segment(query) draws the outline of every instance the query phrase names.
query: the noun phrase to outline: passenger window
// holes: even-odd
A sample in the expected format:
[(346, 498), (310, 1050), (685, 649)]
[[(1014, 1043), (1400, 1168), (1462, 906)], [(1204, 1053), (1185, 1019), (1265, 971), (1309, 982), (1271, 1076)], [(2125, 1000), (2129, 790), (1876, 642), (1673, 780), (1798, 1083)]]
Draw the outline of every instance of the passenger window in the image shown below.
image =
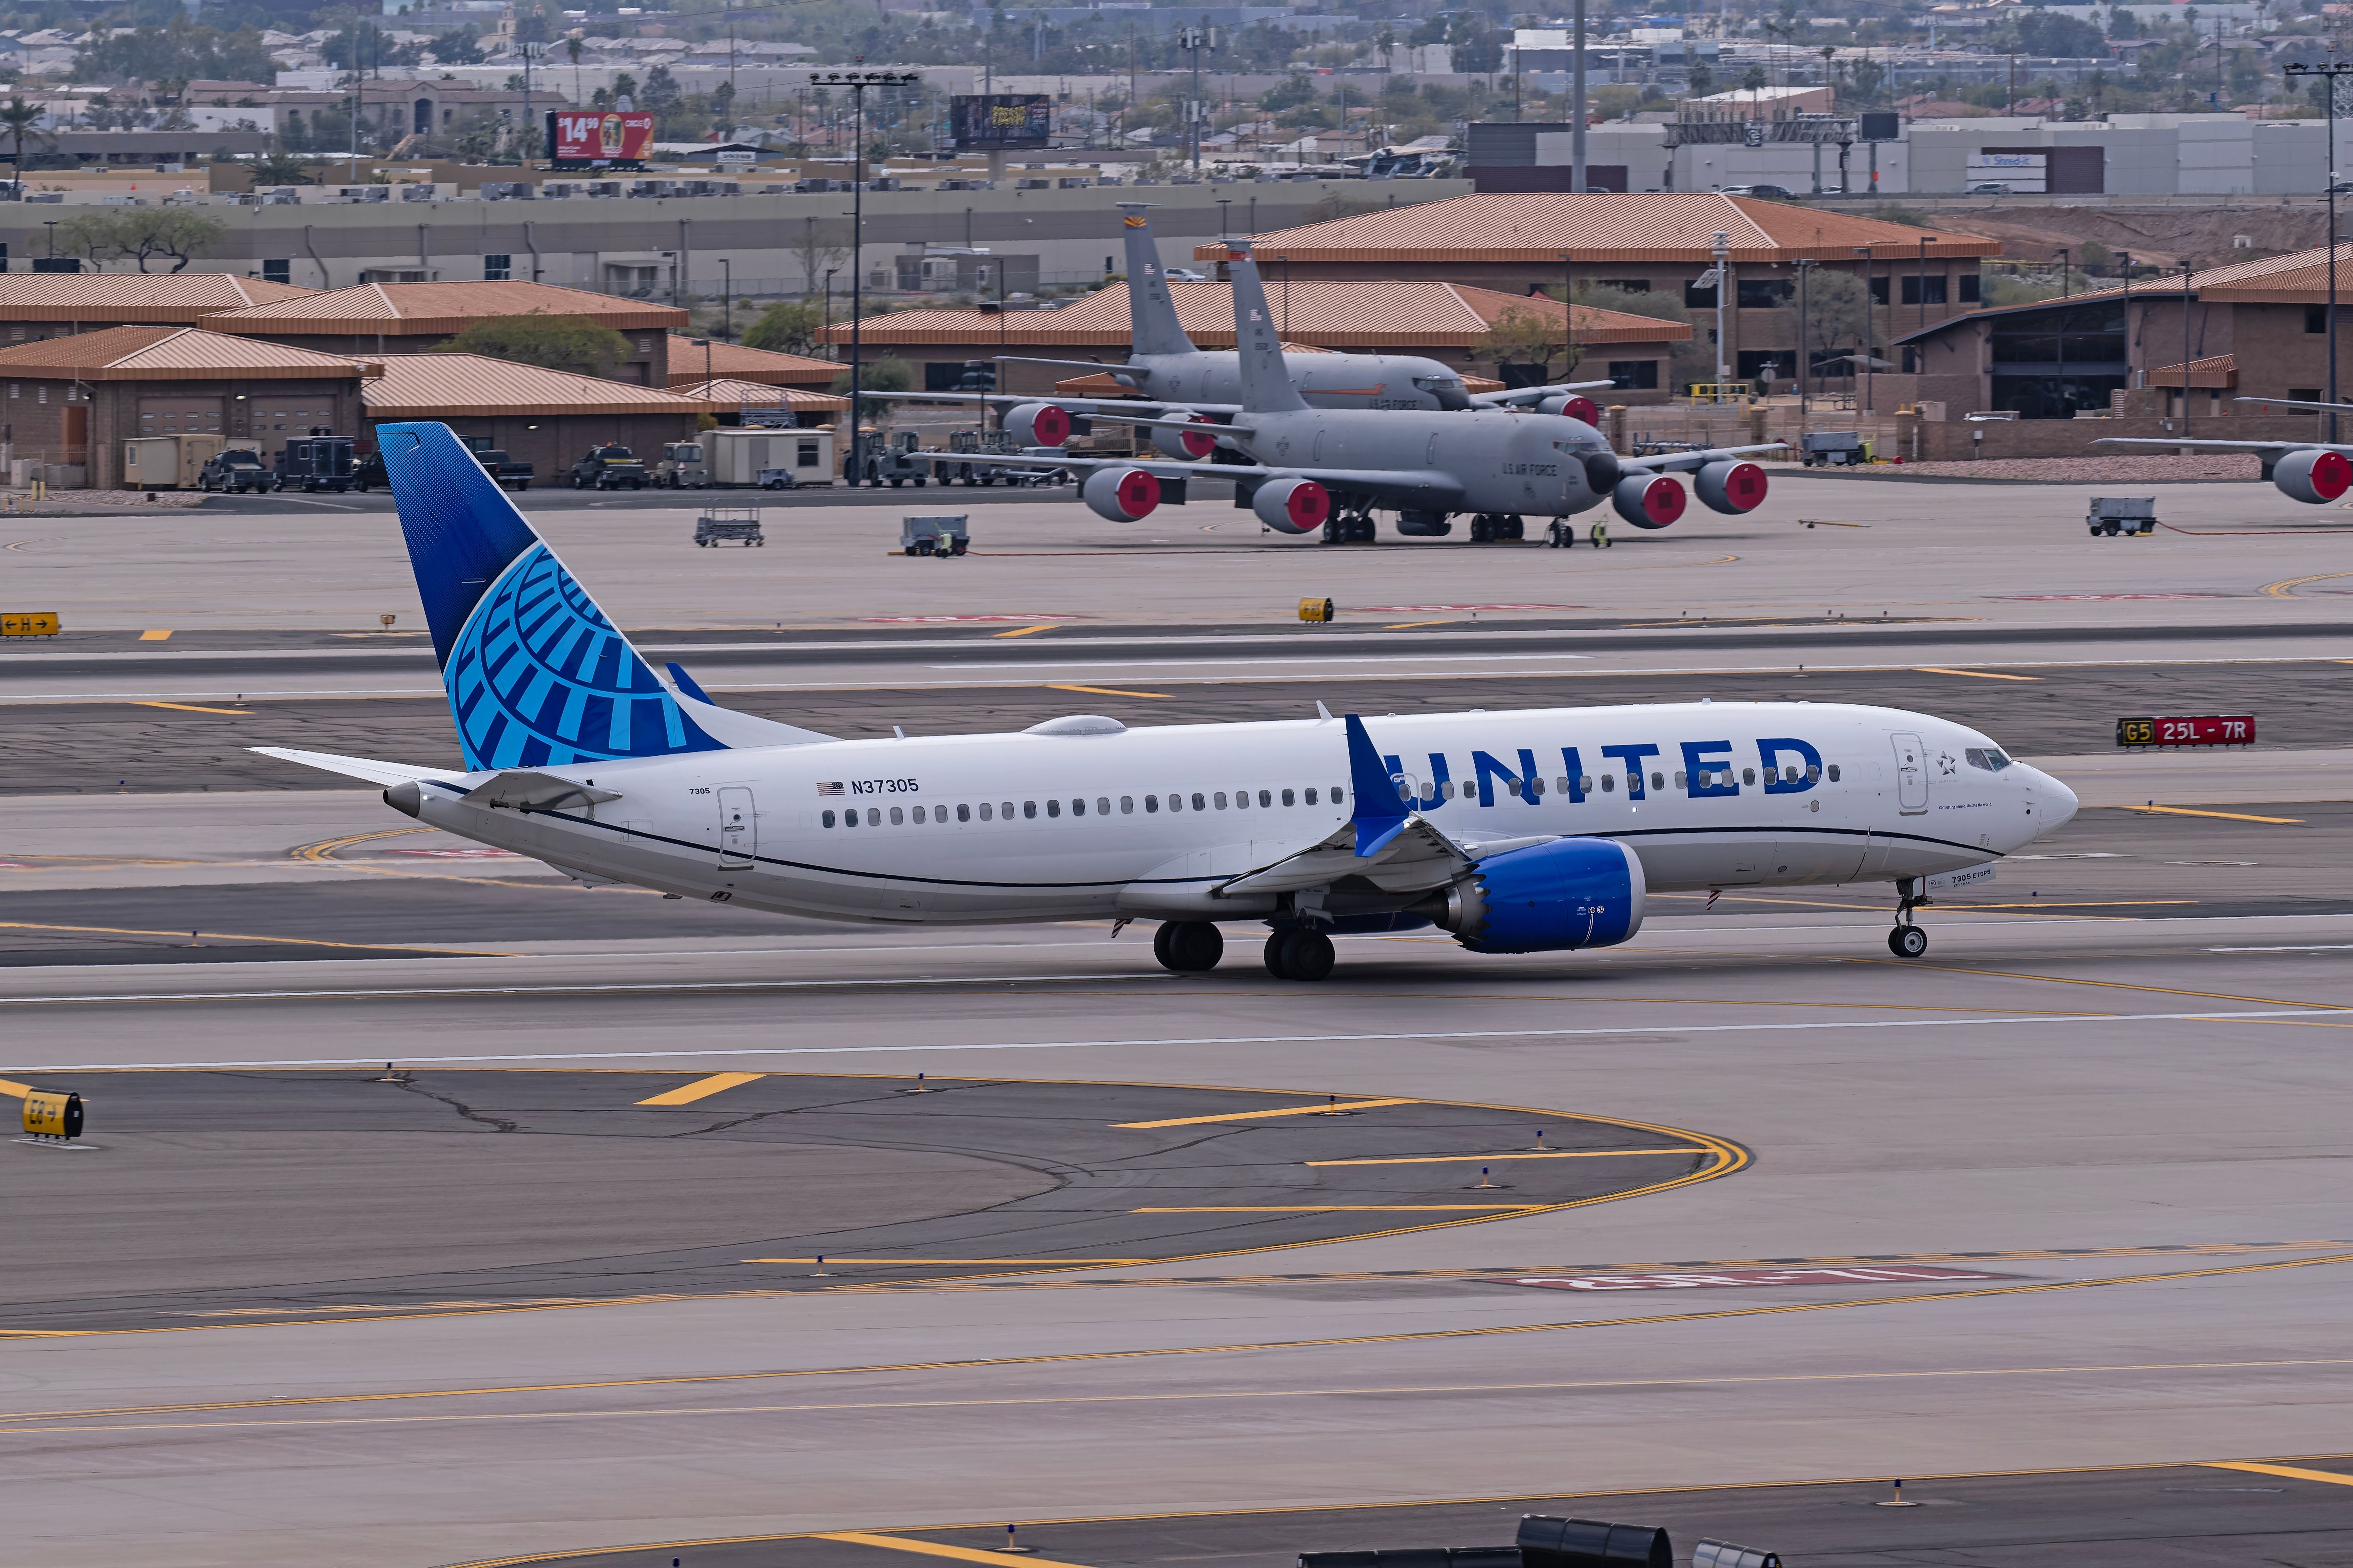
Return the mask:
[[(966, 805), (959, 805), (956, 808), (956, 819), (960, 822), (968, 822), (971, 818), (971, 807)], [(987, 808), (984, 805), (983, 811), (986, 812)]]
[[(1159, 801), (1157, 795), (1148, 795), (1145, 798), (1145, 808), (1147, 814), (1155, 814), (1159, 809)], [(1176, 797), (1172, 796), (1172, 804)]]
[(1331, 802), (1335, 805), (1341, 804), (1344, 799), (1344, 792), (1340, 787), (1335, 786), (1329, 791)]
[[(1050, 818), (1059, 818), (1060, 812), (1060, 804), (1059, 800), (1050, 799), (1046, 804), (1047, 814)], [(1025, 814), (1029, 814), (1029, 803), (1025, 803)]]
[(1828, 777), (1830, 782), (1836, 783), (1841, 781), (1841, 770), (1839, 764), (1832, 763), (1828, 766)]
[(827, 810), (821, 814), (821, 824), (824, 828), (830, 829), (836, 826), (836, 813), (830, 810)]
[(1262, 789), (1258, 792), (1258, 803), (1261, 807), (1271, 807), (1272, 804), (1272, 795), (1269, 790)]
[(1022, 811), (1025, 818), (1034, 818), (1037, 815), (1037, 806), (1034, 801), (1022, 802)]
[[(1086, 810), (1086, 805), (1085, 800), (1082, 797), (1073, 799), (1071, 803), (1073, 816), (1084, 816)], [(1052, 803), (1050, 803), (1050, 816), (1052, 811)]]
[(1589, 794), (1592, 790), (1594, 782), (1591, 775), (1579, 775), (1578, 788), (1580, 793)]
[(1535, 797), (1540, 798), (1546, 792), (1546, 783), (1541, 777), (1535, 777), (1528, 781), (1528, 787)]
[(1784, 783), (1794, 784), (1798, 782), (1799, 769), (1794, 765), (1788, 765), (1784, 770)]
[(1250, 803), (1250, 792), (1245, 789), (1235, 792), (1234, 800), (1235, 809), (1247, 809)]
[(926, 821), (925, 806), (918, 805), (913, 808), (912, 814), (913, 822), (919, 825)]
[(1228, 805), (1228, 797), (1224, 792), (1216, 792), (1213, 797), (1214, 805), (1217, 809), (1226, 809)]
[[(1011, 820), (1014, 815), (1014, 804), (1008, 801), (1000, 803), (999, 809), (1000, 816), (1007, 820)], [(1034, 816), (1034, 806), (1030, 814)]]
[(1604, 774), (1600, 781), (1603, 793), (1613, 793), (1615, 788), (1615, 775)]
[(1683, 770), (1677, 770), (1674, 775), (1676, 787), (1681, 788), (1687, 788), (1686, 774)]
[(902, 807), (890, 807), (889, 815), (892, 825), (896, 826), (904, 825), (904, 813)]
[(988, 803), (984, 802), (979, 805), (978, 810), (980, 820), (988, 821), (992, 819), (993, 810), (992, 805)]
[(1282, 804), (1288, 808), (1295, 805), (1293, 790), (1288, 788), (1282, 790)]
[(1133, 814), (1134, 810), (1134, 804), (1133, 796), (1122, 796), (1120, 805), (1121, 812), (1124, 815)]
[[(1099, 797), (1096, 804), (1098, 815), (1108, 816), (1110, 812), (1110, 802), (1108, 797)], [(1132, 809), (1131, 805), (1126, 809)]]
[(866, 814), (866, 822), (869, 826), (879, 826), (881, 823), (881, 808), (868, 808)]
[(1304, 791), (1304, 801), (1306, 805), (1313, 805), (1317, 804), (1317, 790), (1314, 787), (1307, 787)]
[(1755, 770), (1743, 768), (1743, 783), (1753, 785), (1756, 782)]
[[(1197, 812), (1206, 809), (1205, 797), (1202, 794), (1196, 792), (1191, 796), (1191, 809)], [(1223, 805), (1222, 796), (1219, 804)]]
[(1652, 789), (1659, 790), (1665, 788), (1663, 776), (1661, 773), (1653, 772), (1651, 775), (1651, 784)]

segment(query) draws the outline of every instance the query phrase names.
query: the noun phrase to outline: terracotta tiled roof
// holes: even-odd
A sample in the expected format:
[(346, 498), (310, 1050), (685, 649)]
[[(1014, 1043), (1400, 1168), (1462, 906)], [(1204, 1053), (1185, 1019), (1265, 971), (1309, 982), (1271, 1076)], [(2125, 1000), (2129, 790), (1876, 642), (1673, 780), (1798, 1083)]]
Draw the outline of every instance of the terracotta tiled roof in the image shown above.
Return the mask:
[(533, 314), (583, 317), (617, 331), (685, 326), (688, 312), (670, 306), (531, 282), (507, 281), (370, 284), (239, 310), (228, 310), (207, 318), (204, 323), (218, 331), (257, 334), (298, 333), (320, 334), (395, 332), (404, 335), (454, 334), (482, 320)]
[[(1930, 258), (1999, 256), (2001, 242), (1945, 229), (1919, 228), (1848, 214), (1711, 193), (1481, 193), (1361, 214), (1256, 237), (1254, 249), (1262, 261), (1375, 262), (1557, 262), (1565, 253), (1582, 262), (1708, 262), (1714, 232), (1725, 232), (1735, 264), (1785, 262), (1803, 258), (1850, 262), (1865, 245), (1880, 258), (1917, 258), (1925, 237)], [(1223, 259), (1222, 242), (1196, 247), (1196, 259)]]
[[(716, 342), (710, 343), (707, 361), (710, 375), (776, 385), (828, 385), (843, 368), (835, 362)], [(703, 378), (706, 351), (682, 336), (674, 336), (670, 347), (672, 384), (698, 382)]]
[[(2329, 271), (2326, 247), (2193, 272), (2187, 279), (2189, 289), (2211, 303), (2326, 303)], [(2120, 300), (2127, 291), (2120, 285), (2073, 294), (2070, 300), (2046, 300), (1966, 313), (1890, 339), (1894, 344), (1910, 342), (1981, 317), (2034, 310), (2066, 303)], [(2136, 299), (2180, 295), (2185, 284), (2180, 273), (2135, 279), (2129, 291)], [(2353, 246), (2340, 247), (2337, 266), (2339, 300), (2353, 303)]]
[(208, 313), (269, 305), (314, 294), (312, 290), (224, 273), (187, 273), (161, 275), (83, 273), (0, 273), (0, 320), (25, 321), (91, 321), (191, 325)]
[(484, 417), (514, 415), (572, 415), (708, 412), (707, 404), (672, 392), (460, 353), (383, 355), (384, 375), (364, 387), (369, 417), (375, 419), (430, 419), (453, 416)]
[[(722, 377), (710, 382), (671, 385), (670, 390), (678, 395), (702, 400), (712, 405), (716, 411), (734, 412), (746, 404), (772, 408), (781, 405), (798, 413), (845, 410), (850, 405), (849, 397), (764, 383)], [(834, 374), (839, 374), (841, 367), (834, 366)]]
[[(1286, 337), (1301, 341), (1286, 346), (1353, 349), (1468, 346), (1509, 310), (1526, 308), (1558, 315), (1558, 301), (1442, 282), (1318, 280), (1274, 286), (1270, 292)], [(1055, 310), (987, 312), (965, 309), (911, 310), (868, 320), (862, 325), (862, 341), (869, 345), (995, 342), (1001, 324), (1008, 346), (1126, 347), (1131, 338), (1131, 318), (1126, 284), (1118, 284)], [(1235, 340), (1229, 284), (1177, 282), (1168, 285), (1181, 321), (1198, 346), (1229, 348)], [(1577, 314), (1579, 341), (1605, 343), (1688, 340), (1693, 331), (1682, 323), (1579, 307)], [(849, 340), (845, 323), (832, 329), (836, 341)]]
[(36, 379), (76, 379), (86, 382), (146, 382), (343, 378), (381, 374), (379, 362), (328, 354), (192, 328), (128, 325), (0, 348), (0, 374)]
[[(1070, 397), (1144, 399), (1145, 394), (1116, 380), (1107, 371), (1057, 382), (1053, 392), (1060, 396)], [(1465, 374), (1461, 377), (1467, 390), (1472, 393), (1504, 391), (1504, 383)]]

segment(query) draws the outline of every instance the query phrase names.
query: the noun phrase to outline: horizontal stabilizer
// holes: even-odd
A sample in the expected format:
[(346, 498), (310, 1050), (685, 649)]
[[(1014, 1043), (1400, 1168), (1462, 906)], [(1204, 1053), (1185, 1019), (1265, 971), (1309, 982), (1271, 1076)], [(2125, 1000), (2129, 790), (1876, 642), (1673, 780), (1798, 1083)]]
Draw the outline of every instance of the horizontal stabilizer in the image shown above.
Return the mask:
[(407, 782), (432, 780), (456, 781), (465, 777), (465, 772), (277, 747), (256, 747), (248, 751), (384, 786)]
[(620, 791), (594, 787), (542, 772), (528, 770), (511, 770), (501, 773), (468, 792), (463, 800), (469, 805), (526, 811), (577, 810), (624, 797)]

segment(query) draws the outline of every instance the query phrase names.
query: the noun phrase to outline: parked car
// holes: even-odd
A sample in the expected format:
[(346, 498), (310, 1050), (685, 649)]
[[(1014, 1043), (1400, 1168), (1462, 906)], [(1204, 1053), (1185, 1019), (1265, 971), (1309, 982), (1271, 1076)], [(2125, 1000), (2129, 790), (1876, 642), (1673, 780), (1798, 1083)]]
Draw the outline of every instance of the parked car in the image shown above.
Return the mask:
[(635, 489), (645, 488), (649, 476), (645, 466), (626, 445), (607, 444), (596, 447), (571, 467), (568, 476), (573, 488), (607, 489), (627, 487)]
[(1203, 282), (1210, 280), (1208, 275), (1198, 270), (1181, 267), (1164, 268), (1164, 278), (1169, 281)]
[(222, 491), (230, 493), (266, 492), (273, 488), (274, 476), (257, 451), (248, 448), (226, 448), (207, 458), (199, 472), (198, 488), (206, 491)]
[(498, 449), (477, 449), (475, 455), (485, 469), (501, 487), (520, 491), (528, 490), (534, 477), (534, 467), (531, 463), (512, 461), (505, 451)]
[(1717, 194), (1736, 196), (1746, 196), (1771, 200), (1792, 201), (1797, 199), (1793, 192), (1783, 186), (1770, 184), (1748, 184), (1722, 187)]
[(1967, 187), (1967, 194), (1973, 195), (1984, 195), (2005, 196), (2010, 194), (2010, 187), (2005, 184), (1994, 182), (1978, 184)]
[(298, 486), (307, 493), (327, 489), (340, 493), (351, 489), (354, 476), (354, 438), (348, 437), (317, 435), (290, 441), (275, 459), (274, 488), (280, 490)]

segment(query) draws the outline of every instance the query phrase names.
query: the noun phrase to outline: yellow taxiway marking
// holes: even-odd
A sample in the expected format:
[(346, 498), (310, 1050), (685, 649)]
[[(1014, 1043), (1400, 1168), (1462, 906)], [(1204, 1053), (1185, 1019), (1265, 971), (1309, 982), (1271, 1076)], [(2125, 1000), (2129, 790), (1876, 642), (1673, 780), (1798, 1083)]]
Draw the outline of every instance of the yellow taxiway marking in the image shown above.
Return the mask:
[(2343, 1013), (2353, 1009), (2344, 1003), (2295, 1002), (2190, 989), (2017, 972), (2007, 972), (1947, 965), (1930, 965), (1864, 957), (1848, 957), (1839, 962), (1922, 970), (1935, 969), (1944, 973), (2156, 994), (2192, 996), (2214, 1000), (2239, 1002), (2268, 1006), (2283, 1006), (2327, 1013)]
[(723, 1072), (706, 1077), (636, 1102), (638, 1106), (670, 1106), (690, 1104), (746, 1083), (757, 1080), (768, 1075), (757, 1072)]
[(414, 827), (406, 829), (390, 829), (354, 835), (299, 846), (287, 852), (291, 858), (307, 861), (324, 863), (334, 859), (336, 851), (353, 845), (390, 837), (433, 831), (431, 827)]
[(2031, 682), (2042, 680), (2041, 677), (2007, 674), (1989, 671), (1937, 667), (1919, 667), (1915, 672), (1991, 679)]
[(1176, 1208), (1129, 1208), (1128, 1213), (1489, 1213), (1499, 1208), (1548, 1208), (1548, 1204), (1537, 1200), (1535, 1204), (1193, 1204)]
[(2353, 574), (2342, 572), (2318, 574), (2277, 582), (2263, 586), (2260, 591), (2263, 595), (2284, 598), (2295, 596), (2290, 590), (2308, 583), (2349, 575)]
[(1056, 629), (1056, 623), (1044, 623), (990, 634), (995, 637), (1005, 638), (1019, 637)]
[(2126, 806), (2126, 809), (2146, 814), (2179, 815), (2199, 817), (2243, 821), (2276, 825), (2297, 825), (2306, 820), (2157, 805)]
[(1082, 685), (1062, 684), (1050, 684), (1048, 689), (1085, 693), (1153, 699), (1169, 699), (1173, 694), (1145, 692)]
[[(461, 956), (529, 956), (522, 953), (491, 952), (480, 950), (458, 950), (394, 944), (371, 944), (229, 932), (213, 931), (215, 941), (311, 946), (347, 950), (407, 952), (438, 952)], [(181, 931), (116, 928), (0, 921), (0, 929), (169, 937), (184, 934)]]
[(1399, 623), (1384, 626), (1381, 629), (1407, 629), (1452, 624), (1451, 620), (1430, 620), (1412, 623)]
[(2353, 1474), (2321, 1471), (2292, 1467), (2245, 1461), (2205, 1462), (2203, 1467), (2348, 1486), (2353, 1486)]
[(174, 635), (171, 629), (151, 629), (142, 631), (140, 637), (141, 641), (161, 641), (167, 640)]
[(1030, 1555), (1017, 1555), (882, 1534), (857, 1531), (818, 1532), (813, 1538), (949, 1558), (960, 1561), (1013, 1568), (1075, 1568), (1078, 1566)]
[[(322, 1394), (132, 1406), (0, 1411), (0, 1420), (49, 1423), (114, 1416), (173, 1415), (491, 1396), (776, 1382), (820, 1377), (1005, 1368), (1028, 1365), (1160, 1360), (1274, 1350), (1291, 1351), (1486, 1338), (1607, 1328), (1632, 1327), (2057, 1292), (2267, 1272), (2353, 1262), (2353, 1252), (2306, 1258), (2221, 1266), (2200, 1269), (1811, 1302), (1723, 1308), (1688, 1312), (1263, 1342), (1075, 1352), (1050, 1352), (987, 1360), (934, 1361), (527, 1384)], [(91, 1331), (6, 1331), (4, 1337), (91, 1337)], [(2352, 1357), (2293, 1364), (2347, 1364)], [(2200, 1363), (2225, 1366), (2266, 1363)]]
[(1382, 1098), (1257, 1110), (1231, 1112), (1111, 1125), (1125, 1129), (1152, 1129), (1308, 1115), (1329, 1114), (1369, 1109), (1420, 1103), (1411, 1099)]
[(34, 1091), (31, 1086), (0, 1079), (0, 1094), (11, 1098), (23, 1099)]
[(169, 710), (235, 716), (257, 716), (250, 710), (201, 706), (158, 700), (144, 700), (130, 703), (133, 705)]
[(1386, 1165), (1451, 1163), (1460, 1163), (1527, 1160), (1709, 1153), (1713, 1151), (1698, 1147), (1579, 1151), (1555, 1151), (1427, 1156), (1366, 1158), (1303, 1162), (1308, 1167)]
[(826, 1256), (823, 1259), (813, 1258), (767, 1258), (742, 1259), (745, 1263), (813, 1263), (819, 1262), (876, 1266), (990, 1266), (1046, 1265), (1139, 1266), (1159, 1261), (1152, 1258), (892, 1258)]

